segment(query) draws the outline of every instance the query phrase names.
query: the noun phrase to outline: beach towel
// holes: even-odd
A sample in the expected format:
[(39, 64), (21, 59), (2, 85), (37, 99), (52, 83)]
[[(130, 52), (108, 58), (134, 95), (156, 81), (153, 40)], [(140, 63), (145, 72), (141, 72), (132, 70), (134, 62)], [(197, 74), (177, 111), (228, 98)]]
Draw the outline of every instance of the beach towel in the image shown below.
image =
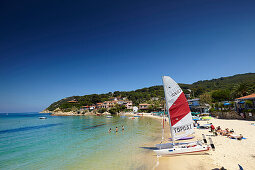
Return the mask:
[[(235, 138), (229, 138), (231, 139), (238, 140)], [(246, 138), (242, 137), (244, 138), (241, 139), (248, 139)]]

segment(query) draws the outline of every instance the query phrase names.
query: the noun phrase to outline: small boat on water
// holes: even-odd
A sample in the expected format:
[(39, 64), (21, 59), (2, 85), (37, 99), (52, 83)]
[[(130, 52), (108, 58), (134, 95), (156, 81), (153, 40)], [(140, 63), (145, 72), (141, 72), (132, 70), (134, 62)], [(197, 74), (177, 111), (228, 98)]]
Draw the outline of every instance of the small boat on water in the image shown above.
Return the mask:
[(133, 117), (138, 117), (139, 118), (141, 116), (137, 115)]
[(106, 118), (112, 118), (114, 116), (106, 116)]
[(39, 117), (39, 119), (47, 119), (47, 117)]
[(139, 117), (129, 117), (129, 119), (137, 119)]

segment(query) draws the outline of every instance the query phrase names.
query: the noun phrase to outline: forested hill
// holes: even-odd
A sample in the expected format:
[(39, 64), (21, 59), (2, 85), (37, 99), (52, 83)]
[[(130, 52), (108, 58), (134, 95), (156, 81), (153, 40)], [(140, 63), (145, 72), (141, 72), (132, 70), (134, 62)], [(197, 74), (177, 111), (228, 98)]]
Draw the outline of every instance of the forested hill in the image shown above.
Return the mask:
[[(201, 97), (199, 96), (207, 94), (211, 97), (213, 97), (214, 101), (223, 100), (229, 100), (246, 95), (250, 94), (255, 92), (255, 73), (248, 73), (244, 74), (239, 74), (232, 76), (227, 77), (223, 77), (216, 79), (199, 81), (192, 84), (179, 84), (185, 93), (190, 93), (192, 98)], [(81, 106), (94, 104), (108, 100), (112, 97), (127, 97), (127, 99), (132, 101), (134, 105), (138, 105), (139, 103), (150, 102), (152, 97), (157, 97), (160, 99), (164, 99), (164, 93), (162, 85), (158, 86), (154, 86), (146, 88), (136, 90), (132, 91), (120, 91), (110, 92), (106, 94), (95, 94), (80, 96), (75, 96), (64, 98), (52, 104), (46, 109), (52, 111), (58, 108), (65, 110), (70, 110), (70, 108), (80, 108)], [(78, 101), (75, 103), (68, 103), (72, 100)]]
[(227, 77), (223, 77), (216, 79), (200, 81), (196, 82), (191, 85), (193, 89), (194, 88), (199, 87), (204, 88), (210, 90), (227, 89), (233, 89), (235, 84), (239, 84), (246, 83), (250, 85), (254, 85), (255, 83), (255, 73), (247, 73), (245, 74), (238, 74), (233, 76)]

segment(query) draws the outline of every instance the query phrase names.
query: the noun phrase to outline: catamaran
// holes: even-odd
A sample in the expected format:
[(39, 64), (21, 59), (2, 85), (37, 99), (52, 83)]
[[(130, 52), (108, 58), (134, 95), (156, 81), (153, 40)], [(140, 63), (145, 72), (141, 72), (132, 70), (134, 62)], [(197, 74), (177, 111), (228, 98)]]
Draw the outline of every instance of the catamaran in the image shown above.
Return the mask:
[(194, 130), (192, 117), (187, 100), (182, 90), (179, 86), (173, 79), (168, 76), (164, 76), (162, 77), (163, 81), (164, 93), (165, 93), (166, 107), (168, 112), (170, 129), (172, 141), (172, 143), (161, 144), (155, 145), (160, 149), (154, 151), (158, 155), (163, 156), (179, 154), (185, 154), (206, 151), (208, 151), (210, 147), (207, 145), (203, 144), (199, 141), (183, 143), (175, 143), (175, 141), (179, 139), (184, 138), (192, 134), (194, 134)]

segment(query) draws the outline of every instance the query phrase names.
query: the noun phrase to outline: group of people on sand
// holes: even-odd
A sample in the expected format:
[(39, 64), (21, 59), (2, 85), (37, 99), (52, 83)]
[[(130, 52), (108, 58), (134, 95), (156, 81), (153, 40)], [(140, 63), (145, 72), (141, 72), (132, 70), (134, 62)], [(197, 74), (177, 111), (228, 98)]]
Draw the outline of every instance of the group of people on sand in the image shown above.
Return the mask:
[[(122, 131), (124, 131), (124, 126), (122, 124)], [(112, 131), (111, 127), (108, 131), (110, 133)], [(118, 127), (117, 128), (116, 126), (115, 131), (118, 132)]]
[(212, 132), (216, 135), (218, 135), (227, 136), (228, 138), (240, 140), (243, 139), (243, 135), (242, 134), (238, 135), (233, 134), (234, 132), (234, 130), (233, 129), (229, 130), (229, 128), (224, 129), (226, 130), (220, 128), (222, 127), (218, 126), (217, 128), (214, 127), (212, 123), (211, 124), (210, 129), (211, 127), (211, 132)]

